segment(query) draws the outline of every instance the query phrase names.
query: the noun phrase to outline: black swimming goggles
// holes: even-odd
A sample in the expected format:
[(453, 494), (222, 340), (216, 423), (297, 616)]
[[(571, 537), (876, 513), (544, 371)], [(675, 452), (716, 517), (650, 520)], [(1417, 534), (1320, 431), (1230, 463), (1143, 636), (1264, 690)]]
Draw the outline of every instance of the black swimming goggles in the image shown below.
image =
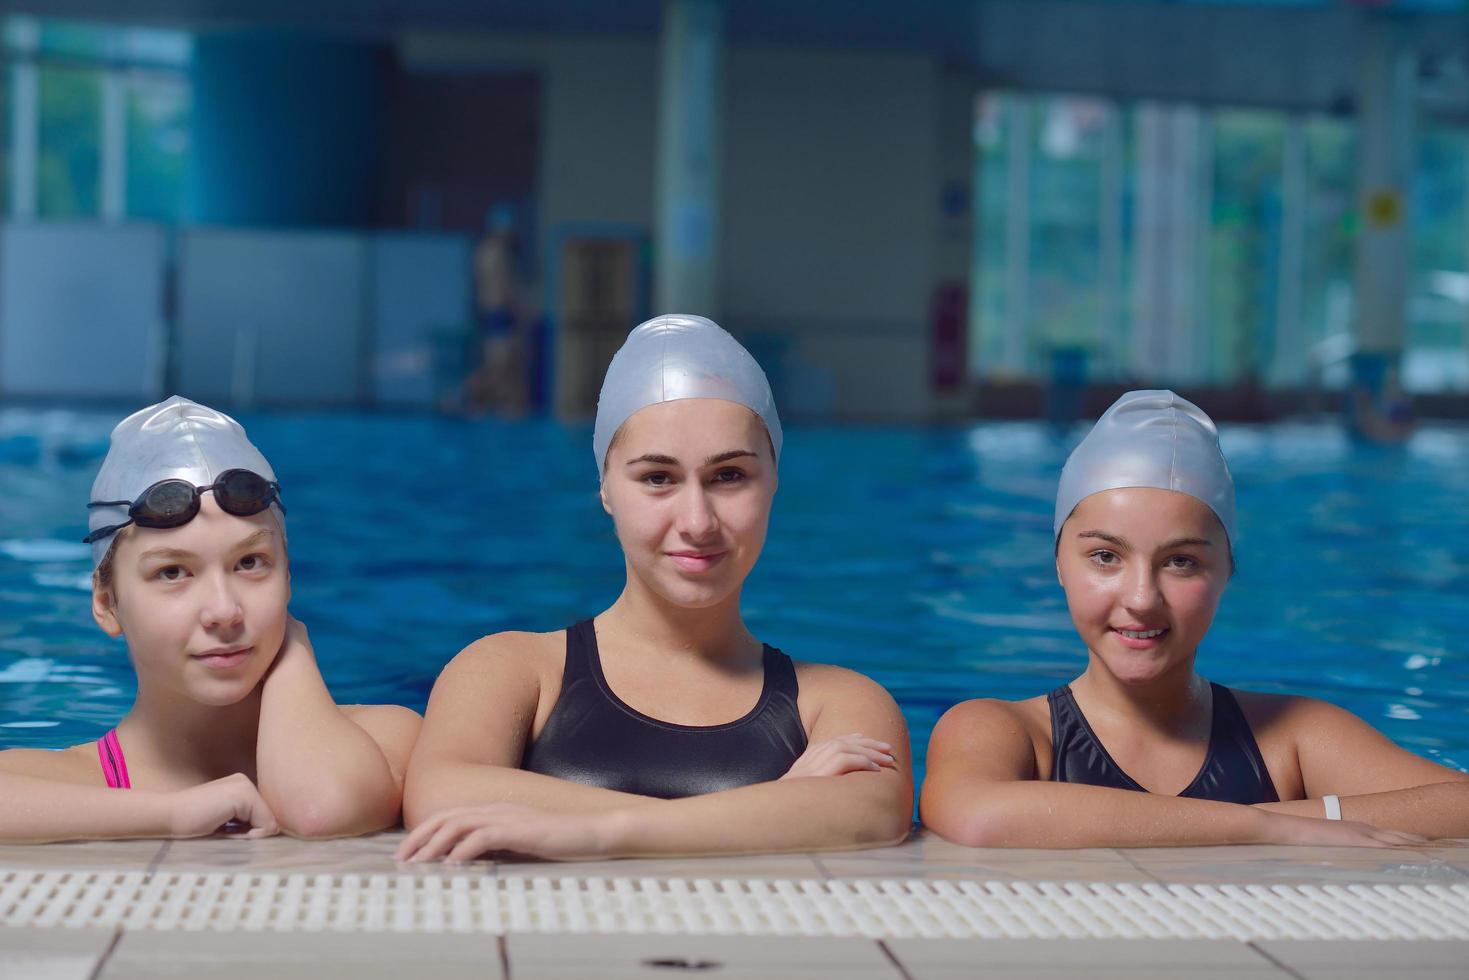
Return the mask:
[(134, 501), (92, 501), (87, 507), (128, 506), (129, 520), (93, 531), (83, 539), (83, 543), (92, 543), (113, 534), (130, 524), (157, 529), (175, 528), (186, 524), (199, 514), (201, 494), (212, 491), (222, 511), (237, 516), (250, 516), (263, 512), (273, 503), (285, 510), (280, 498), (280, 485), (246, 469), (231, 469), (221, 473), (214, 484), (197, 487), (183, 479), (166, 479), (151, 485)]

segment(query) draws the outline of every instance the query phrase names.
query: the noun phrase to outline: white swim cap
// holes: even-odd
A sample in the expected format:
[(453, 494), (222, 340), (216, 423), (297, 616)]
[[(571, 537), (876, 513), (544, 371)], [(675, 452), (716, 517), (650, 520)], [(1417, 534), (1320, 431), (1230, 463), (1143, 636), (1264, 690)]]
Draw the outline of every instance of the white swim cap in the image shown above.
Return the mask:
[(782, 432), (771, 390), (764, 372), (746, 349), (718, 325), (701, 316), (672, 314), (655, 317), (633, 329), (610, 363), (599, 397), (593, 437), (593, 447), (599, 474), (604, 471), (607, 452), (618, 429), (636, 412), (648, 406), (681, 399), (710, 398), (731, 401), (753, 410), (764, 421), (777, 460), (782, 447)]
[[(231, 469), (246, 469), (274, 483), (276, 478), (267, 460), (247, 439), (244, 429), (231, 417), (177, 395), (128, 416), (113, 429), (109, 450), (92, 487), (90, 501), (134, 501), (153, 484), (166, 479), (182, 479), (197, 487), (214, 484), (219, 474)], [(94, 531), (128, 521), (128, 505), (89, 508), (89, 531)], [(116, 535), (91, 542), (94, 569), (100, 564)], [(278, 504), (271, 504), (284, 534), (284, 517)]]
[(1231, 551), (1236, 540), (1234, 484), (1219, 446), (1217, 430), (1211, 419), (1198, 407), (1169, 390), (1141, 390), (1125, 393), (1105, 413), (1069, 457), (1062, 471), (1056, 502), (1054, 531), (1058, 538), (1064, 521), (1084, 498), (1106, 490), (1137, 487), (1173, 490), (1193, 496), (1209, 506), (1225, 529)]

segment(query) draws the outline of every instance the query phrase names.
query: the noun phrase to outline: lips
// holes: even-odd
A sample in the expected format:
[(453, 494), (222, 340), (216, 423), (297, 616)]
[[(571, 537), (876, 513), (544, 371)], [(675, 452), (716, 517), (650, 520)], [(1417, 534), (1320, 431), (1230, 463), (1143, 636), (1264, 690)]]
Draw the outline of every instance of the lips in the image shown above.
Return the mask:
[(697, 552), (673, 552), (667, 553), (670, 560), (683, 571), (696, 573), (710, 570), (717, 565), (728, 555), (726, 551), (701, 553)]
[(1170, 631), (1165, 627), (1155, 627), (1151, 628), (1130, 626), (1125, 628), (1121, 627), (1110, 627), (1111, 631), (1123, 645), (1131, 649), (1140, 650), (1150, 649), (1159, 645), (1167, 636)]
[(224, 670), (238, 666), (248, 658), (251, 648), (247, 646), (216, 648), (193, 654), (191, 658), (207, 667), (217, 670)]

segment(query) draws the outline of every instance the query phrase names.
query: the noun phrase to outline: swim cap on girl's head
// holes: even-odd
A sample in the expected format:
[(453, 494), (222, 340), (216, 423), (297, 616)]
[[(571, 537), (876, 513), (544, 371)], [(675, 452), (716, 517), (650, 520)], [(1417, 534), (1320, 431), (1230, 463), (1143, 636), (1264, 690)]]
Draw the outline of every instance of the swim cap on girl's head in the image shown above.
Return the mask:
[(1071, 454), (1063, 468), (1055, 508), (1054, 531), (1057, 538), (1067, 517), (1084, 498), (1106, 490), (1137, 487), (1179, 491), (1199, 499), (1211, 508), (1226, 532), (1231, 552), (1236, 541), (1234, 484), (1219, 446), (1217, 430), (1211, 419), (1198, 407), (1168, 390), (1141, 390), (1125, 393), (1100, 418), (1093, 429)]
[(777, 460), (782, 447), (782, 432), (771, 390), (763, 370), (743, 346), (715, 323), (698, 315), (668, 315), (658, 316), (636, 327), (611, 361), (600, 392), (594, 429), (593, 446), (599, 474), (604, 470), (608, 450), (618, 429), (636, 412), (648, 406), (681, 399), (710, 398), (726, 400), (745, 406), (760, 416), (767, 429)]
[[(231, 469), (246, 469), (274, 483), (276, 477), (266, 459), (249, 441), (243, 428), (231, 417), (181, 397), (175, 396), (128, 416), (113, 429), (109, 450), (92, 487), (90, 501), (134, 501), (153, 484), (166, 479), (182, 479), (197, 487), (213, 484), (221, 473)], [(89, 528), (92, 532), (128, 520), (128, 505), (89, 508)], [(115, 536), (111, 535), (91, 543), (94, 569), (100, 564)], [(284, 532), (284, 517), (278, 504), (270, 504)]]

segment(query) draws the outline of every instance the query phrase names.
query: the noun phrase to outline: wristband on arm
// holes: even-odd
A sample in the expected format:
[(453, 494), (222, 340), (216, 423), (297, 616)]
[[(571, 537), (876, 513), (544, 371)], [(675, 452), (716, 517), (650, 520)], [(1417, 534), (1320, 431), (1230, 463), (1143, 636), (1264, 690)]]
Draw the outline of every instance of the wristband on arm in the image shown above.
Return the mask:
[(1324, 806), (1326, 819), (1338, 821), (1342, 819), (1339, 796), (1334, 794), (1323, 796), (1322, 801)]

